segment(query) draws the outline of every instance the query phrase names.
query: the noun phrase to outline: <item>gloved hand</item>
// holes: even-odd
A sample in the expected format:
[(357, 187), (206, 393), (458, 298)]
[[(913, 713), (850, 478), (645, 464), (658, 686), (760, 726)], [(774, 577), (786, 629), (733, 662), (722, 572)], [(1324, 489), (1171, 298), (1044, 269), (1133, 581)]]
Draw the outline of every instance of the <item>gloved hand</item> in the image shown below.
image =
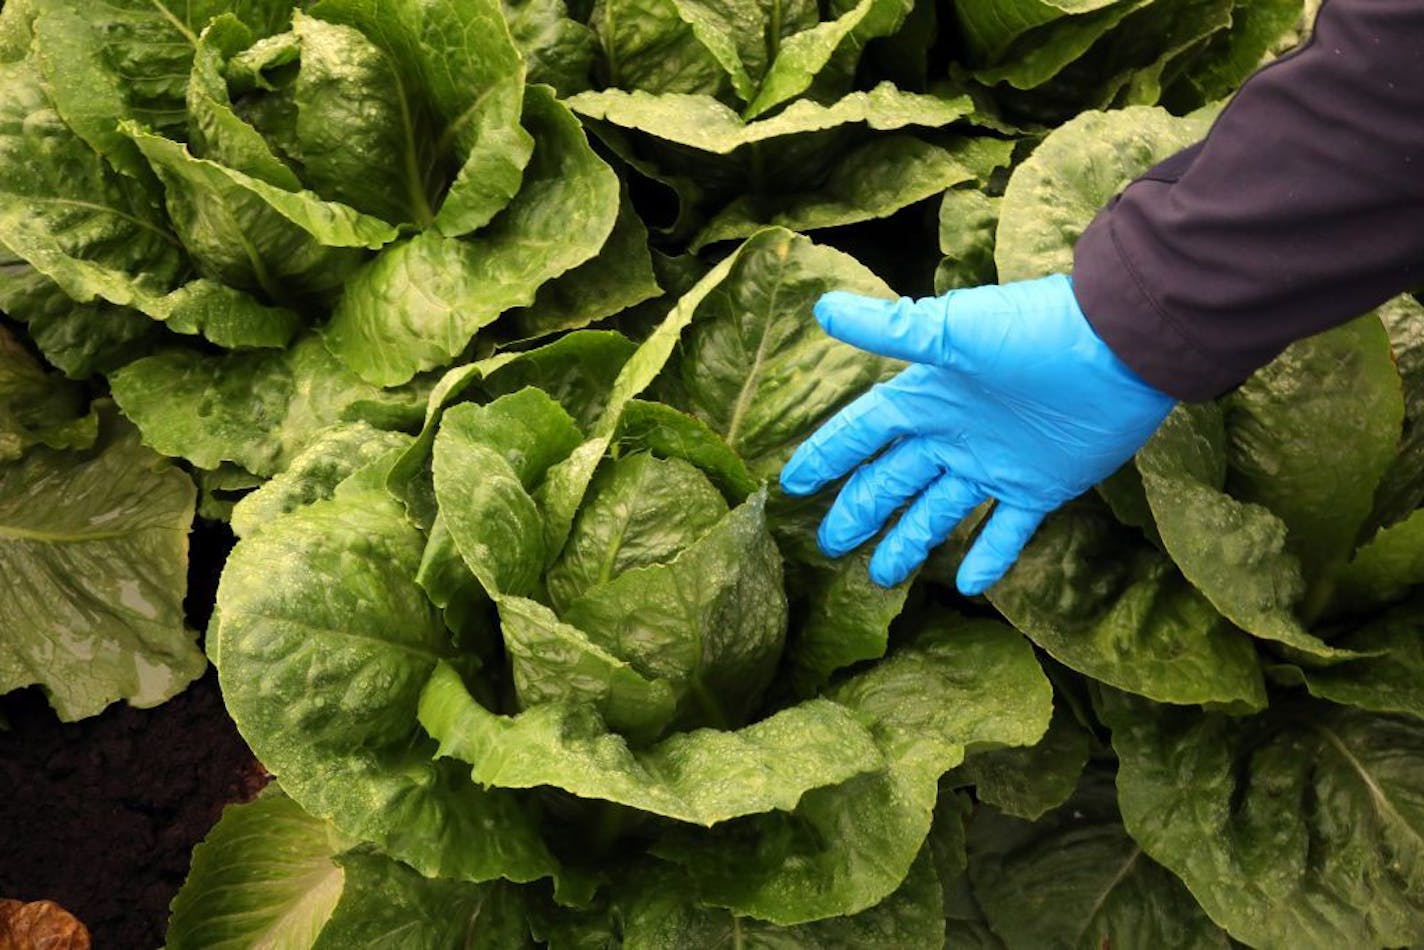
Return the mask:
[(914, 501), (880, 543), (870, 562), (870, 577), (884, 587), (902, 582), (969, 512), (989, 497), (997, 500), (996, 508), (959, 568), (957, 584), (963, 594), (982, 593), (1009, 569), (1046, 515), (1116, 471), (1152, 434), (1174, 405), (1173, 399), (1146, 384), (1099, 339), (1081, 313), (1068, 276), (1058, 275), (1037, 280), (954, 291), (935, 299), (887, 301), (837, 291), (822, 295), (813, 312), (828, 334), (860, 348), (917, 363), (869, 391), (827, 422), (800, 446), (781, 472), (782, 489), (793, 495), (810, 494), (855, 468), (820, 527), (817, 540), (828, 555), (841, 556), (873, 537), (899, 506)]

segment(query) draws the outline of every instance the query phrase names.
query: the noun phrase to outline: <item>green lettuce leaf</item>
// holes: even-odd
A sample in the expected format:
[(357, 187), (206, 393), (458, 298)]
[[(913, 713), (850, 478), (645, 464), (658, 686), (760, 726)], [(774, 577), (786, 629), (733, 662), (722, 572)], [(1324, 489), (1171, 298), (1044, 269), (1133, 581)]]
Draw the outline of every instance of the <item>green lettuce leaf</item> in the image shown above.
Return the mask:
[(1145, 855), (1121, 823), (1110, 773), (1094, 772), (1086, 776), (1078, 792), (1065, 805), (1039, 821), (1030, 822), (978, 807), (968, 832), (969, 872), (974, 896), (995, 933), (1009, 946), (1054, 946), (1095, 950), (1105, 946), (1231, 948), (1230, 938), (1209, 919), (1177, 877)]
[(1032, 822), (1062, 805), (1072, 796), (1087, 763), (1090, 749), (1090, 736), (1063, 707), (1057, 706), (1044, 738), (1032, 747), (994, 750), (971, 755), (966, 762), (944, 780), (955, 787), (973, 785), (978, 802), (995, 806), (1003, 814)]
[[(152, 184), (117, 173), (60, 119), (33, 60), (0, 65), (0, 86), (6, 93), (0, 104), (0, 147), (6, 159), (0, 166), (0, 246), (27, 263), (38, 252), (54, 256), (79, 258), (95, 266), (113, 269), (127, 276), (142, 274), (146, 285), (156, 292), (167, 290), (187, 266), (182, 249), (165, 222), (157, 189)], [(60, 307), (45, 283), (16, 277), (5, 280), (4, 309), (27, 322)]]
[(239, 538), (255, 534), (267, 524), (297, 509), (331, 497), (338, 485), (355, 472), (391, 453), (408, 447), (413, 439), (403, 433), (380, 430), (358, 419), (350, 424), (336, 426), (321, 433), (295, 456), (285, 468), (255, 491), (240, 500), (232, 510), (231, 523), (234, 532)]
[(977, 745), (1031, 745), (1044, 734), (1051, 714), (1051, 689), (1026, 641), (1013, 631), (987, 620), (956, 626), (930, 627), (914, 645), (832, 689), (827, 696), (869, 724), (888, 767), (838, 786), (810, 791), (794, 813), (748, 818), (709, 831), (664, 838), (653, 852), (685, 866), (704, 902), (785, 926), (859, 911), (882, 901), (904, 881), (930, 830), (940, 776), (963, 760), (966, 748)]
[(936, 195), (973, 177), (973, 172), (955, 160), (953, 153), (906, 134), (880, 137), (842, 155), (827, 179), (812, 190), (773, 195), (748, 195), (734, 201), (719, 212), (690, 243), (692, 251), (718, 241), (747, 237), (770, 224), (802, 232), (886, 217), (914, 203)]
[(561, 612), (582, 595), (635, 568), (667, 563), (713, 528), (729, 512), (725, 500), (700, 471), (682, 459), (661, 459), (646, 453), (636, 453), (607, 463), (596, 477), (565, 545), (550, 565), (545, 578), (551, 605)]
[(1150, 706), (1120, 695), (1108, 695), (1101, 708), (1121, 764), (1117, 782), (1124, 824), (1146, 853), (1179, 876), (1210, 916), (1236, 939), (1256, 946), (1400, 946), (1424, 940), (1424, 898), (1417, 883), (1424, 878), (1424, 797), (1421, 793), (1424, 729), (1419, 720), (1371, 714), (1319, 703), (1288, 705), (1248, 719)]
[(1228, 495), (1227, 433), (1221, 410), (1215, 403), (1179, 407), (1138, 455), (1137, 464), (1156, 525), (1167, 551), (1183, 573), (1222, 614), (1247, 632), (1326, 659), (1349, 656), (1325, 644), (1306, 630), (1295, 610), (1306, 592), (1300, 561), (1288, 548), (1288, 528), (1270, 509)]
[(316, 502), (275, 520), (233, 548), (218, 591), (218, 619), (209, 636), (216, 639), (220, 678), (228, 710), (252, 749), (305, 811), (429, 875), (480, 882), (498, 877), (526, 881), (553, 873), (556, 865), (540, 839), (534, 820), (508, 792), (473, 788), (453, 763), (433, 763), (434, 746), (420, 732), (415, 712), (421, 688), (441, 660), (459, 660), (439, 615), (414, 580), (424, 541), (380, 483), (383, 471), (368, 479), (353, 475), (330, 500)]
[(383, 385), (401, 384), (421, 371), (451, 363), (481, 330), (507, 310), (532, 304), (541, 285), (594, 257), (612, 232), (618, 210), (619, 184), (612, 170), (591, 150), (575, 117), (543, 87), (529, 87), (524, 115), (537, 143), (521, 192), (492, 225), (467, 242), (429, 231), (387, 250), (352, 277), (324, 332), (328, 347), (364, 379)]
[(197, 47), (187, 95), (190, 142), (194, 154), (291, 192), (299, 191), (303, 185), (294, 172), (277, 157), (259, 132), (236, 114), (230, 102), (224, 67), (231, 57), (252, 44), (252, 33), (236, 17), (226, 14), (213, 20), (203, 32)]
[(526, 108), (525, 67), (512, 38), (499, 0), (396, 0), (322, 0), (312, 9), (313, 15), (329, 22), (354, 27), (387, 53), (400, 71), (401, 86), (426, 101), (442, 125), (436, 151), (455, 150), (458, 171), (437, 211), (434, 224), (450, 238), (469, 233), (487, 225), (515, 196), (535, 143), (520, 124), (521, 108)]
[(195, 492), (192, 481), (167, 460), (139, 444), (137, 431), (108, 413), (96, 444), (87, 451), (59, 451), (37, 446), (19, 460), (0, 463), (0, 557), (4, 560), (10, 595), (0, 600), (0, 626), (8, 632), (0, 643), (0, 693), (38, 683), (61, 718), (68, 721), (94, 715), (119, 698), (136, 707), (153, 707), (177, 694), (202, 673), (206, 664), (184, 623), (183, 601), (187, 584), (188, 532), (193, 519)]
[[(1290, 551), (1299, 558), (1309, 591), (1303, 610), (1308, 620), (1328, 597), (1334, 573), (1349, 559), (1372, 507), (1375, 489), (1396, 455), (1404, 412), (1399, 375), (1395, 369), (1388, 337), (1377, 316), (1370, 315), (1294, 344), (1225, 399), (1231, 493), (1237, 498), (1267, 507), (1287, 526)], [(1321, 465), (1319, 446), (1326, 446), (1342, 460), (1334, 465)]]
[(322, 201), (312, 192), (290, 192), (239, 171), (191, 155), (181, 144), (151, 133), (129, 122), (119, 127), (134, 140), (164, 184), (168, 210), (183, 243), (205, 275), (234, 287), (262, 293), (275, 302), (288, 302), (304, 294), (318, 294), (339, 290), (367, 251), (379, 248), (396, 238), (395, 228), (343, 205)]
[(1420, 636), (1421, 601), (1417, 595), (1393, 609), (1360, 622), (1334, 641), (1341, 647), (1363, 654), (1362, 658), (1324, 668), (1281, 666), (1270, 670), (1275, 678), (1286, 683), (1304, 685), (1312, 695), (1337, 703), (1374, 712), (1404, 714), (1424, 719), (1424, 640)]
[(734, 111), (709, 96), (682, 94), (655, 95), (639, 91), (606, 90), (573, 96), (567, 104), (578, 114), (619, 127), (637, 130), (667, 141), (717, 155), (726, 155), (741, 147), (799, 133), (820, 131), (858, 122), (878, 131), (889, 131), (910, 126), (941, 127), (966, 117), (972, 109), (967, 97), (948, 99), (902, 91), (885, 82), (867, 92), (852, 93), (827, 106), (808, 100), (797, 101), (773, 117), (745, 123)]
[(492, 714), (471, 697), (453, 667), (438, 667), (420, 701), (420, 722), (440, 743), (439, 755), (471, 764), (473, 781), (484, 787), (519, 789), (549, 786), (565, 789), (580, 797), (614, 802), (685, 822), (709, 826), (735, 817), (775, 810), (790, 811), (809, 790), (838, 784), (881, 767), (881, 755), (866, 728), (842, 706), (824, 700), (810, 701), (733, 732), (704, 729), (676, 734), (642, 750), (633, 750), (587, 705), (542, 704), (511, 718)]
[(54, 449), (86, 449), (93, 445), (98, 433), (98, 415), (87, 406), (83, 391), (76, 385), (46, 371), (4, 327), (0, 325), (0, 463), (13, 461), (21, 457), (30, 447), (39, 444)]
[(988, 592), (989, 599), (1014, 625), (1060, 662), (1101, 682), (1166, 703), (1239, 703), (1256, 709), (1265, 705), (1264, 681), (1250, 640), (1220, 615), (1211, 603), (1186, 581), (1168, 559), (1131, 529), (1122, 526), (1098, 505), (1086, 499), (1066, 507), (1045, 522), (1006, 577)]
[(525, 61), (528, 84), (550, 84), (562, 99), (589, 88), (591, 71), (595, 54), (595, 38), (591, 28), (570, 17), (563, 0), (503, 0), (504, 14), (514, 42)]
[(1377, 528), (1390, 526), (1407, 517), (1424, 503), (1424, 307), (1411, 296), (1403, 295), (1383, 305), (1377, 311), (1389, 335), (1393, 355), (1400, 374), (1405, 407), (1404, 425), (1396, 458), (1382, 478), (1376, 492), (1374, 509), (1362, 535), (1364, 541)]
[(1006, 282), (1072, 272), (1072, 246), (1102, 206), (1149, 167), (1204, 137), (1213, 115), (1206, 111), (1180, 119), (1159, 108), (1137, 107), (1105, 113), (1087, 112), (1055, 129), (1014, 172), (1003, 197), (995, 245), (995, 261), (999, 280)]
[(667, 562), (635, 566), (579, 595), (563, 612), (561, 617), (644, 675), (665, 680), (673, 686), (679, 702), (678, 724), (684, 728), (705, 725), (728, 729), (749, 719), (774, 675), (784, 642), (787, 622), (787, 605), (781, 582), (781, 558), (766, 527), (764, 493), (757, 494), (720, 520), (714, 527)]
[(311, 947), (342, 898), (348, 876), (335, 857), (353, 844), (328, 824), (311, 817), (272, 785), (255, 802), (227, 806), (218, 822), (194, 851), (189, 876), (173, 901), (165, 942), (172, 949), (203, 948), (230, 950), (261, 945)]
[(282, 470), (325, 429), (341, 423), (363, 420), (384, 428), (397, 428), (419, 420), (425, 393), (414, 390), (383, 390), (360, 381), (327, 352), (319, 338), (309, 335), (286, 351), (249, 351), (217, 356), (176, 347), (131, 363), (110, 375), (114, 397), (127, 416), (144, 432), (145, 441), (167, 455), (185, 458), (202, 468), (212, 468), (224, 461), (234, 461), (256, 475), (273, 475)]
[(631, 876), (618, 906), (626, 947), (740, 946), (749, 950), (788, 950), (793, 947), (820, 950), (899, 950), (911, 947), (921, 950), (935, 950), (944, 945), (944, 924), (940, 904), (940, 888), (932, 862), (923, 854), (912, 866), (901, 887), (878, 905), (849, 917), (834, 917), (789, 928), (775, 926), (690, 901), (686, 882), (662, 867)]
[(582, 328), (662, 294), (656, 278), (648, 245), (648, 233), (624, 190), (612, 231), (596, 256), (541, 286), (532, 304), (508, 313), (506, 335), (523, 342), (558, 332)]
[(744, 243), (727, 275), (711, 286), (699, 302), (678, 355), (664, 371), (670, 401), (706, 422), (745, 460), (753, 473), (765, 477), (777, 471), (796, 445), (823, 420), (871, 384), (888, 375), (899, 365), (828, 338), (811, 315), (811, 307), (821, 294), (832, 289), (849, 290), (887, 298), (891, 293), (878, 278), (845, 254), (780, 229), (768, 229)]
[(1353, 560), (1343, 568), (1337, 578), (1332, 601), (1332, 610), (1362, 612), (1385, 605), (1402, 598), (1420, 585), (1424, 585), (1424, 509), (1419, 509), (1407, 518), (1379, 532), (1373, 540), (1358, 550)]

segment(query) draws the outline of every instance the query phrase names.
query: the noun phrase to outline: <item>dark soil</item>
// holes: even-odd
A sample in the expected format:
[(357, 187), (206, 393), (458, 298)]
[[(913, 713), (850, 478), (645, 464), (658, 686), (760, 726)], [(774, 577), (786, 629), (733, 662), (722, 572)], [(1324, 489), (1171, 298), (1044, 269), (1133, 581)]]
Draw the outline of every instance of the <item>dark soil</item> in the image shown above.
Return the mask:
[(225, 803), (251, 799), (266, 782), (266, 775), (241, 740), (223, 708), (213, 671), (158, 709), (138, 710), (119, 703), (94, 719), (61, 725), (35, 689), (0, 702), (14, 729), (0, 738), (0, 898), (55, 900), (89, 927), (96, 950), (150, 950), (162, 944), (168, 905), (187, 875), (191, 850), (217, 820)]
[[(267, 775), (244, 744), (224, 709), (213, 670), (165, 705), (144, 711), (119, 703), (96, 717), (76, 723), (59, 723), (37, 688), (0, 697), (0, 712), (13, 728), (0, 732), (0, 899), (54, 900), (90, 928), (95, 950), (151, 950), (162, 945), (169, 903), (187, 875), (192, 847), (208, 832), (227, 803), (250, 800), (267, 783)], [(205, 627), (221, 565), (232, 539), (224, 527), (199, 525), (193, 537), (188, 620), (197, 630)]]

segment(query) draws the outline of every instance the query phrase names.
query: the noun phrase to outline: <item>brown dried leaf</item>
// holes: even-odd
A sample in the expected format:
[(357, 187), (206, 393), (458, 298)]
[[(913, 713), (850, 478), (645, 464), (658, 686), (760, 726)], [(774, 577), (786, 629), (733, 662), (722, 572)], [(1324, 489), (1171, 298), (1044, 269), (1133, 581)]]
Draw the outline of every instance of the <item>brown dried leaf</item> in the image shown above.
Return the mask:
[(20, 901), (0, 899), (0, 950), (91, 950), (91, 938), (85, 926), (58, 904), (47, 900), (25, 903)]

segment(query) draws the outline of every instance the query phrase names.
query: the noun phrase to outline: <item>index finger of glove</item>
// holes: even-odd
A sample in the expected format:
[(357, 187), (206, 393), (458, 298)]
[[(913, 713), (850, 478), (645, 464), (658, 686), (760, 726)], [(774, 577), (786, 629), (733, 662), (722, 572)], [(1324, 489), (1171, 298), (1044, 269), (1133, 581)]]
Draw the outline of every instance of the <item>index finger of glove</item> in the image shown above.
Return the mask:
[(868, 297), (842, 291), (832, 291), (822, 295), (812, 309), (817, 319), (829, 335), (864, 350), (885, 356), (914, 362), (946, 366), (950, 352), (949, 328), (946, 313), (945, 298), (935, 298), (890, 300)]
[(803, 442), (783, 468), (780, 477), (781, 486), (788, 494), (803, 495), (812, 493), (850, 471), (895, 439), (907, 433), (901, 415), (887, 399), (882, 388), (877, 386), (845, 408)]

